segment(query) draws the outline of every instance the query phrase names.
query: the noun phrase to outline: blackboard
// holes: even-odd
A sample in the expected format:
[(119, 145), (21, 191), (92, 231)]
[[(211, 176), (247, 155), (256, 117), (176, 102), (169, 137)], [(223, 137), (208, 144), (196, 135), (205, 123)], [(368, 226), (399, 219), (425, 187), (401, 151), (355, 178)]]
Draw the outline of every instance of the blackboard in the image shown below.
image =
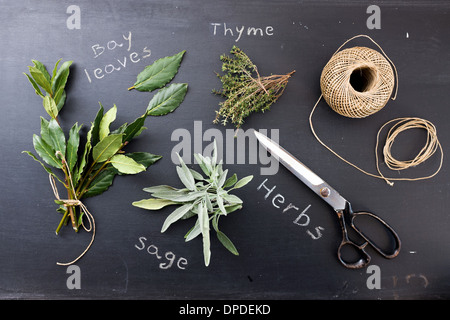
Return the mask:
[[(449, 197), (448, 168), (446, 158), (440, 173), (432, 179), (415, 182), (397, 182), (392, 188), (383, 181), (365, 176), (332, 155), (315, 140), (309, 128), (308, 116), (320, 93), (319, 80), (321, 71), (335, 50), (347, 39), (358, 34), (367, 34), (380, 44), (396, 65), (399, 75), (398, 97), (379, 112), (365, 119), (350, 119), (337, 115), (323, 101), (315, 114), (315, 128), (321, 138), (342, 155), (371, 172), (375, 171), (374, 150), (376, 130), (387, 121), (398, 117), (415, 116), (427, 119), (434, 123), (444, 150), (450, 142), (448, 127), (448, 87), (450, 83), (449, 3), (445, 1), (164, 1), (79, 1), (1, 1), (1, 94), (0, 295), (2, 299), (299, 299), (345, 300), (362, 299), (445, 299), (450, 297)], [(210, 92), (221, 85), (214, 72), (221, 72), (220, 56), (236, 44), (249, 55), (264, 75), (284, 73), (296, 70), (283, 95), (269, 112), (251, 115), (241, 130), (266, 130), (269, 136), (277, 135), (281, 144), (344, 195), (356, 209), (373, 211), (388, 221), (399, 233), (403, 245), (400, 256), (390, 261), (371, 252), (379, 277), (379, 288), (370, 287), (373, 268), (350, 270), (339, 264), (335, 253), (341, 236), (336, 217), (330, 208), (281, 165), (272, 174), (263, 174), (261, 169), (270, 167), (261, 157), (251, 164), (249, 147), (244, 154), (229, 154), (225, 166), (240, 177), (254, 175), (252, 182), (235, 193), (245, 201), (243, 209), (221, 220), (221, 227), (239, 249), (239, 256), (231, 255), (212, 234), (211, 264), (205, 268), (200, 238), (185, 244), (183, 236), (194, 223), (189, 220), (177, 223), (163, 234), (160, 227), (171, 209), (152, 212), (133, 207), (130, 203), (148, 197), (143, 188), (158, 184), (180, 185), (171, 156), (182, 139), (174, 133), (189, 133), (193, 153), (210, 145), (210, 134), (219, 132), (223, 138), (223, 157), (233, 141), (233, 127), (212, 124), (221, 98)], [(91, 234), (81, 230), (77, 235), (67, 227), (57, 237), (53, 231), (60, 220), (45, 170), (21, 151), (32, 150), (32, 135), (40, 132), (39, 116), (46, 116), (41, 103), (23, 74), (33, 59), (41, 60), (50, 70), (58, 59), (73, 60), (67, 88), (67, 100), (60, 117), (62, 126), (68, 130), (76, 122), (88, 126), (95, 116), (100, 101), (106, 108), (118, 105), (117, 124), (131, 121), (143, 113), (153, 94), (127, 90), (145, 66), (182, 50), (187, 50), (174, 81), (190, 85), (185, 100), (174, 113), (146, 121), (148, 129), (130, 145), (130, 150), (151, 152), (164, 157), (144, 173), (117, 178), (106, 193), (84, 201), (96, 220), (96, 240), (88, 252), (78, 263), (81, 288), (70, 288), (67, 281), (74, 272), (55, 263), (74, 259), (89, 242)], [(424, 136), (420, 133), (401, 136), (395, 150), (404, 157), (415, 153)], [(393, 173), (400, 176), (429, 174), (439, 165), (439, 155), (408, 173)], [(371, 46), (370, 42), (359, 38), (353, 45)], [(303, 211), (310, 221), (296, 220)], [(373, 14), (377, 14), (378, 26), (373, 29)], [(373, 4), (379, 11), (367, 10)], [(289, 204), (297, 208), (285, 211)]]

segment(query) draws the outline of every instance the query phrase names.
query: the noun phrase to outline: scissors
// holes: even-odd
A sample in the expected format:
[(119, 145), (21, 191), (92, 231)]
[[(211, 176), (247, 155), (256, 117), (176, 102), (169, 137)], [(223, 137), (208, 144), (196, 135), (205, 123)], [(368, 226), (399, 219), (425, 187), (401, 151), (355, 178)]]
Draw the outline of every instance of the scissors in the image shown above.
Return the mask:
[[(379, 217), (371, 212), (354, 212), (350, 203), (344, 198), (334, 189), (307, 167), (279, 145), (259, 132), (253, 131), (261, 145), (298, 178), (333, 208), (337, 215), (342, 231), (342, 240), (338, 248), (338, 258), (345, 267), (353, 269), (363, 268), (369, 264), (371, 260), (370, 256), (366, 251), (366, 246), (369, 245), (382, 256), (389, 259), (396, 257), (400, 253), (401, 242), (399, 237), (392, 227)], [(377, 222), (386, 232), (389, 236), (391, 243), (394, 242), (393, 249), (387, 252), (375, 243), (355, 225), (355, 218), (365, 216)], [(343, 248), (353, 248), (358, 254), (358, 258), (352, 260), (358, 261), (349, 261), (343, 257)], [(347, 227), (347, 223), (364, 241), (362, 245), (350, 240)]]

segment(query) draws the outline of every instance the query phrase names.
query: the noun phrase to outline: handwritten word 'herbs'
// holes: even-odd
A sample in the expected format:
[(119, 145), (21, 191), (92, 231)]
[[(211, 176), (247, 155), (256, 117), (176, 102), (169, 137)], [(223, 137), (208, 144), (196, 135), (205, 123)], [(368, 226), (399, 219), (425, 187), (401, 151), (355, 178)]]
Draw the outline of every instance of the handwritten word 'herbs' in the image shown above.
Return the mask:
[(179, 189), (165, 185), (161, 185), (147, 188), (143, 190), (150, 193), (153, 198), (132, 202), (134, 206), (149, 210), (158, 210), (170, 205), (179, 205), (168, 217), (163, 224), (161, 232), (165, 232), (173, 223), (181, 219), (186, 219), (196, 216), (197, 220), (195, 224), (184, 237), (187, 242), (202, 234), (204, 261), (205, 265), (209, 266), (211, 253), (210, 248), (210, 220), (220, 242), (233, 254), (238, 255), (238, 251), (232, 242), (219, 228), (219, 218), (242, 208), (243, 201), (229, 191), (243, 187), (252, 180), (253, 176), (248, 176), (238, 181), (237, 174), (233, 175), (227, 179), (228, 169), (223, 170), (221, 161), (217, 163), (217, 150), (215, 141), (212, 159), (198, 154), (193, 155), (206, 177), (194, 170), (187, 167), (180, 156), (179, 160), (181, 165), (176, 167), (177, 173), (185, 188)]

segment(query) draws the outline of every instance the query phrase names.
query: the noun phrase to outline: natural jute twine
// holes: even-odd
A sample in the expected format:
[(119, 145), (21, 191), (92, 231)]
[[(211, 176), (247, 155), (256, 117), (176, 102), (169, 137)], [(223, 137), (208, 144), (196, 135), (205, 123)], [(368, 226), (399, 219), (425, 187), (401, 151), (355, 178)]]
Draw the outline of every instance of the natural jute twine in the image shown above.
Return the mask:
[[(64, 263), (57, 262), (57, 265), (65, 266), (70, 265), (78, 261), (90, 248), (94, 240), (95, 236), (95, 222), (94, 218), (85, 205), (79, 200), (75, 196), (75, 199), (61, 199), (59, 195), (55, 180), (51, 173), (49, 174), (49, 178), (52, 189), (56, 199), (61, 202), (62, 202), (65, 207), (72, 207), (79, 206), (81, 211), (85, 214), (89, 223), (89, 227), (87, 229), (83, 222), (82, 223), (83, 228), (86, 232), (90, 232), (92, 229), (92, 234), (91, 241), (83, 252), (75, 259), (70, 262)], [(68, 174), (68, 184), (66, 187), (71, 189), (74, 195), (76, 194), (72, 180), (69, 168), (62, 153), (58, 151), (56, 155), (61, 158), (63, 166), (65, 164)]]
[[(414, 117), (393, 119), (384, 124), (377, 133), (375, 152), (378, 175), (367, 172), (356, 165), (345, 159), (329, 147), (317, 136), (312, 123), (312, 116), (322, 97), (334, 111), (344, 116), (352, 118), (364, 118), (382, 109), (390, 99), (395, 100), (398, 88), (398, 74), (395, 66), (383, 50), (373, 39), (366, 35), (357, 35), (344, 42), (333, 55), (322, 71), (320, 83), (322, 93), (310, 113), (309, 120), (311, 130), (318, 142), (343, 161), (367, 175), (385, 180), (389, 185), (393, 187), (393, 180), (414, 181), (428, 179), (434, 176), (440, 171), (443, 161), (443, 151), (438, 139), (435, 126), (427, 120)], [(417, 165), (427, 160), (439, 149), (441, 154), (441, 160), (438, 168), (432, 175), (416, 178), (386, 178), (380, 171), (378, 160), (378, 149), (380, 133), (387, 125), (397, 121), (388, 132), (386, 143), (383, 149), (384, 161), (390, 170), (403, 170)], [(395, 159), (390, 152), (395, 139), (399, 133), (413, 128), (425, 129), (427, 133), (427, 142), (416, 157), (410, 160), (402, 161)], [(358, 37), (365, 37), (378, 47), (381, 52), (365, 47), (354, 47), (340, 51), (347, 43)], [(359, 88), (355, 89), (352, 83), (352, 75), (356, 74), (363, 80)]]

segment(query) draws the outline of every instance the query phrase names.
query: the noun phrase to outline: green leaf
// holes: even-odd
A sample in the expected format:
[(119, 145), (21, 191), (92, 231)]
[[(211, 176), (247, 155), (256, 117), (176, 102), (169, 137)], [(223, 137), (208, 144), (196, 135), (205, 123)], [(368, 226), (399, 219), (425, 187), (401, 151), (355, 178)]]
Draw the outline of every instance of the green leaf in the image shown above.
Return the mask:
[(123, 140), (123, 142), (129, 141), (139, 133), (140, 133), (143, 126), (145, 122), (146, 116), (147, 115), (144, 115), (138, 118), (130, 124), (128, 125), (124, 131)]
[(178, 202), (162, 199), (143, 199), (143, 200), (132, 202), (132, 205), (141, 208), (148, 210), (158, 210), (169, 205), (179, 204)]
[(239, 255), (239, 254), (236, 248), (232, 242), (222, 231), (216, 230), (217, 237), (219, 240), (224, 246), (226, 248), (232, 253), (235, 255)]
[(87, 192), (82, 196), (85, 197), (90, 197), (98, 195), (102, 193), (108, 189), (112, 184), (115, 176), (116, 176), (117, 172), (114, 170), (104, 170), (91, 182), (87, 188)]
[(116, 105), (114, 105), (111, 109), (106, 112), (100, 122), (99, 129), (99, 139), (101, 140), (108, 136), (110, 132), (110, 124), (116, 119), (117, 109)]
[(38, 68), (34, 66), (29, 66), (29, 71), (31, 76), (37, 84), (43, 88), (48, 94), (52, 95), (51, 84), (50, 82), (44, 73)]
[(162, 116), (174, 111), (181, 103), (183, 101), (187, 91), (188, 86), (185, 82), (180, 84), (173, 84), (160, 90), (150, 101), (146, 111), (148, 116)]
[(182, 159), (177, 153), (181, 166), (182, 167), (177, 166), (176, 169), (177, 172), (179, 177), (182, 182), (188, 189), (193, 191), (196, 190), (195, 181), (193, 176), (191, 172)]
[(54, 79), (57, 71), (58, 70), (58, 66), (60, 62), (62, 59), (62, 58), (58, 60), (55, 64), (52, 74), (52, 79)]
[(246, 177), (245, 177), (238, 181), (232, 189), (237, 189), (242, 187), (249, 183), (253, 178), (253, 175), (251, 175)]
[(76, 186), (81, 177), (84, 171), (87, 162), (88, 162), (90, 154), (91, 148), (92, 150), (91, 140), (93, 128), (94, 125), (92, 124), (90, 129), (87, 134), (87, 137), (83, 153), (80, 160), (76, 173), (74, 177), (74, 183)]
[(72, 63), (72, 61), (65, 61), (61, 66), (56, 73), (52, 79), (51, 83), (52, 87), (52, 91), (55, 92), (64, 88), (66, 84), (69, 74), (70, 71), (69, 68)]
[(133, 87), (129, 88), (129, 90), (134, 89), (141, 91), (152, 91), (161, 88), (165, 85), (172, 80), (178, 71), (179, 67), (185, 51), (179, 53), (172, 56), (166, 57), (159, 59), (152, 64), (146, 67), (142, 72), (138, 74), (137, 79)]
[(47, 81), (50, 82), (51, 80), (50, 76), (46, 68), (41, 62), (36, 60), (32, 60), (32, 61), (34, 65), (44, 76)]
[(123, 134), (113, 134), (108, 136), (96, 144), (93, 149), (92, 152), (94, 163), (100, 163), (105, 161), (112, 157), (120, 148), (122, 144), (122, 138)]
[(39, 87), (32, 77), (31, 78), (28, 74), (24, 73), (35, 90), (35, 93), (43, 98), (44, 98), (44, 96), (41, 91)]
[(60, 182), (63, 184), (64, 184), (62, 180), (55, 174), (53, 172), (50, 168), (45, 165), (32, 153), (28, 151), (22, 151), (22, 153), (26, 153), (27, 154), (31, 157), (36, 161), (41, 164), (41, 165), (45, 170), (45, 171), (53, 176)]
[(203, 246), (204, 262), (206, 266), (208, 266), (210, 262), (210, 258), (211, 254), (210, 248), (209, 219), (207, 210), (206, 205), (203, 201), (198, 204), (198, 218), (199, 222), (200, 230), (202, 234), (203, 242)]
[(225, 182), (223, 186), (224, 190), (226, 188), (232, 187), (238, 180), (237, 175), (235, 174), (232, 175), (234, 176), (229, 177)]
[(128, 174), (136, 174), (140, 172), (145, 171), (146, 169), (143, 165), (138, 163), (134, 160), (133, 159), (121, 154), (118, 154), (113, 156), (110, 160), (110, 162), (113, 166), (115, 168), (121, 173)]
[(172, 212), (165, 220), (162, 227), (161, 232), (165, 232), (170, 225), (175, 222), (182, 218), (186, 212), (187, 213), (193, 206), (194, 205), (190, 203), (181, 206)]
[(43, 160), (45, 162), (51, 166), (55, 167), (56, 168), (61, 168), (62, 165), (60, 159), (56, 158), (55, 152), (52, 147), (39, 136), (35, 134), (34, 136), (33, 134), (33, 144), (35, 149), (38, 154)]
[(103, 117), (104, 111), (104, 109), (101, 103), (99, 102), (100, 107), (94, 120), (91, 130), (92, 130), (91, 137), (92, 140), (91, 141), (92, 146), (95, 146), (100, 140), (99, 135), (100, 127), (100, 123)]
[(71, 129), (69, 133), (69, 137), (67, 142), (66, 159), (71, 173), (72, 171), (73, 173), (73, 168), (74, 168), (77, 161), (78, 154), (78, 150), (80, 139), (79, 132), (82, 126), (78, 126), (78, 123), (75, 123)]
[(43, 100), (43, 104), (44, 108), (49, 115), (53, 118), (56, 118), (59, 112), (55, 102), (54, 99), (49, 96), (45, 96)]
[(156, 155), (146, 152), (133, 152), (135, 153), (130, 153), (124, 154), (128, 157), (147, 168), (162, 158), (162, 156)]
[(52, 147), (55, 152), (59, 151), (65, 158), (66, 152), (66, 142), (63, 130), (62, 129), (54, 118), (49, 121), (48, 128), (48, 133), (51, 141), (51, 145)]

